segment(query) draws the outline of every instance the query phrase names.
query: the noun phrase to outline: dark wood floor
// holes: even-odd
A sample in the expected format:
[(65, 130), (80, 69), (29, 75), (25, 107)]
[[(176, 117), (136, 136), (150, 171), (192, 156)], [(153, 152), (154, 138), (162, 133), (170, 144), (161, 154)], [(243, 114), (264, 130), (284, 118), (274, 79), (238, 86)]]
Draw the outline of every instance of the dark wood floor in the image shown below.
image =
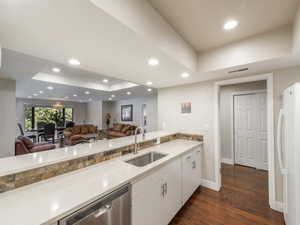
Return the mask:
[(216, 192), (205, 188), (199, 188), (176, 216), (170, 224), (171, 225), (284, 225), (283, 215), (269, 208), (268, 201), (268, 176), (267, 172), (240, 166), (234, 166), (223, 164), (222, 167), (222, 188), (220, 192)]

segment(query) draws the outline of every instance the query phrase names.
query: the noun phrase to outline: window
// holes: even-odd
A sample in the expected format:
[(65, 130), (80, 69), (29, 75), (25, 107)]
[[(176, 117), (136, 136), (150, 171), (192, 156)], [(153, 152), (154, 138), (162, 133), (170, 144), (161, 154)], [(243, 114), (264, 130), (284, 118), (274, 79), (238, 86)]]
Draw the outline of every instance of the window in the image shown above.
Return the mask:
[(59, 109), (51, 107), (47, 107), (41, 106), (35, 107), (29, 106), (31, 107), (25, 107), (25, 130), (30, 130), (35, 129), (37, 128), (37, 124), (41, 122), (48, 123), (54, 123), (58, 126), (64, 126), (66, 121), (73, 121), (73, 108), (61, 108)]

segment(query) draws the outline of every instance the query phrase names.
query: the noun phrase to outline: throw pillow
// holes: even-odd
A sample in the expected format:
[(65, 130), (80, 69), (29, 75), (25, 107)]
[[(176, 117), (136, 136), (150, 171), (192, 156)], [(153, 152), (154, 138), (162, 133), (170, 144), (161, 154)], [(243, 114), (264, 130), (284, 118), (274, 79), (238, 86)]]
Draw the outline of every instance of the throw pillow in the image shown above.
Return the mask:
[(84, 135), (89, 133), (89, 127), (91, 126), (82, 126), (81, 130), (81, 134), (83, 134)]
[(123, 126), (123, 124), (115, 124), (113, 128), (114, 131), (118, 131), (118, 132), (122, 130)]
[(89, 133), (96, 133), (97, 131), (97, 127), (92, 125), (90, 126), (89, 127)]
[(121, 131), (122, 133), (126, 133), (130, 128), (130, 125), (124, 125)]
[(72, 129), (73, 134), (76, 135), (80, 134), (81, 132), (81, 126), (74, 126)]

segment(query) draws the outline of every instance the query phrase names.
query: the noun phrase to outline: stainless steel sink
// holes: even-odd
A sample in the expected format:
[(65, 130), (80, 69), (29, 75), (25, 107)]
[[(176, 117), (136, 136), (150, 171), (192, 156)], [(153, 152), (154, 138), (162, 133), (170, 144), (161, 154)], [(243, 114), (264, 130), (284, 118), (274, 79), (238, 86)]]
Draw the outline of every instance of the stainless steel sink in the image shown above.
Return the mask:
[(168, 155), (156, 152), (149, 152), (149, 153), (136, 157), (130, 160), (124, 162), (137, 166), (138, 167), (142, 167), (147, 165), (164, 157)]

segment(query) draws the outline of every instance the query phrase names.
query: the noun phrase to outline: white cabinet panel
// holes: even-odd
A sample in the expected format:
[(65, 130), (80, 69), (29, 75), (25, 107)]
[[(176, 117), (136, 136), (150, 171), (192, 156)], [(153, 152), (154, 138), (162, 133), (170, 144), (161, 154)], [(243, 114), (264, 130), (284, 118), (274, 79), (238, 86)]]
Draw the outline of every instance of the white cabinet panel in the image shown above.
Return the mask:
[(132, 184), (132, 225), (167, 225), (181, 208), (184, 203), (188, 200), (201, 183), (202, 151), (202, 146), (201, 146), (183, 156), (168, 163), (164, 166), (157, 169), (153, 172), (135, 183)]
[(143, 179), (132, 185), (132, 225), (154, 225), (167, 225), (175, 215), (181, 207), (181, 178), (180, 174), (181, 170), (181, 161), (179, 158), (178, 160), (174, 160)]
[(160, 225), (164, 225), (162, 217), (164, 213), (162, 204), (163, 198), (162, 188), (163, 180), (162, 176), (163, 170), (157, 170), (157, 171), (137, 182), (132, 185), (132, 225), (154, 225), (152, 224)]
[(202, 158), (203, 146), (201, 146), (196, 149), (195, 148), (194, 155), (196, 164), (195, 165), (196, 169), (195, 167), (195, 182), (198, 188), (201, 184), (202, 176)]
[(164, 181), (166, 186), (166, 192), (164, 198), (164, 204), (163, 202), (165, 209), (163, 210), (164, 212), (164, 217), (163, 215), (164, 224), (168, 224), (176, 214), (182, 206), (181, 195), (182, 190), (181, 185), (181, 160), (177, 159), (171, 162), (163, 168), (164, 177)]

